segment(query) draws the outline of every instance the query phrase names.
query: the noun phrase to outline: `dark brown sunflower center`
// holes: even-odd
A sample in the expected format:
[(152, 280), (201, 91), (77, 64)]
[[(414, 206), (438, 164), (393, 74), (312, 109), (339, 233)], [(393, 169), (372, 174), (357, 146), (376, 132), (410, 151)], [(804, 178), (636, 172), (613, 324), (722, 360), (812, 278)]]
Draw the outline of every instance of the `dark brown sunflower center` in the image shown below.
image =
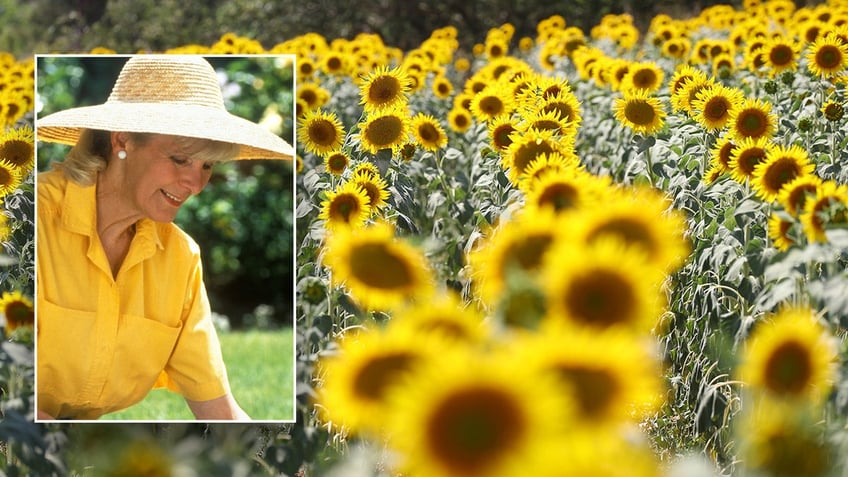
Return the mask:
[(634, 124), (640, 126), (644, 126), (652, 124), (656, 116), (656, 112), (653, 106), (647, 102), (642, 100), (631, 100), (626, 103), (624, 111), (624, 114), (627, 119)]
[(597, 269), (576, 278), (563, 297), (565, 307), (569, 314), (582, 323), (592, 326), (603, 328), (618, 324), (626, 323), (632, 319), (636, 301), (634, 291), (631, 284), (618, 273), (604, 269)]
[(588, 418), (598, 418), (608, 411), (618, 389), (618, 382), (607, 370), (570, 365), (563, 365), (556, 368), (556, 374), (572, 387), (581, 416)]
[(385, 76), (378, 76), (372, 81), (368, 92), (369, 93), (368, 98), (370, 102), (376, 105), (384, 105), (392, 102), (401, 94), (401, 85), (397, 78), (387, 75)]
[(353, 382), (354, 393), (361, 398), (372, 401), (379, 401), (385, 396), (385, 392), (392, 384), (397, 382), (398, 378), (412, 367), (417, 359), (414, 354), (400, 352), (399, 353), (376, 357), (367, 363), (360, 369)]
[(765, 366), (765, 384), (772, 391), (781, 394), (797, 394), (803, 391), (810, 382), (812, 370), (812, 364), (809, 350), (796, 341), (788, 341), (778, 346), (769, 357)]
[(403, 130), (403, 124), (400, 118), (393, 116), (386, 116), (376, 118), (368, 124), (365, 134), (368, 140), (379, 149), (388, 147), (396, 142), (399, 138)]
[(308, 129), (308, 136), (311, 142), (320, 146), (332, 146), (337, 140), (337, 131), (335, 126), (332, 121), (321, 119), (310, 121)]
[(385, 244), (377, 243), (367, 243), (354, 248), (351, 259), (351, 272), (353, 277), (370, 287), (388, 290), (395, 289), (403, 289), (414, 284), (414, 275), (407, 260)]

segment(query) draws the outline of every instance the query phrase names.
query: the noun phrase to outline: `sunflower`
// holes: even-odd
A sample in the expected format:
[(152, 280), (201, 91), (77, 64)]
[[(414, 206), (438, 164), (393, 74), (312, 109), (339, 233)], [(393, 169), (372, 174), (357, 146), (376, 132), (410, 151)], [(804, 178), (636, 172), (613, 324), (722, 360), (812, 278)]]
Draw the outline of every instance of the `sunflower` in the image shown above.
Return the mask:
[(513, 111), (514, 106), (512, 97), (506, 94), (507, 90), (504, 86), (499, 83), (492, 83), (476, 94), (472, 99), (470, 107), (472, 113), (478, 121), (484, 122), (489, 121), (500, 115), (509, 114)]
[(411, 128), (417, 142), (422, 149), (433, 151), (437, 151), (442, 148), (447, 144), (447, 136), (445, 130), (434, 116), (422, 113), (418, 113), (411, 121)]
[(752, 177), (756, 166), (760, 163), (764, 161), (769, 150), (775, 147), (770, 138), (761, 137), (757, 139), (749, 138), (741, 139), (731, 153), (729, 165), (732, 178), (738, 182), (743, 183)]
[(440, 99), (449, 99), (454, 90), (453, 85), (449, 79), (443, 74), (439, 74), (434, 77), (432, 83), (431, 88), (435, 96)]
[(176, 471), (177, 463), (172, 455), (158, 442), (151, 438), (131, 438), (120, 450), (113, 449), (114, 461), (102, 464), (100, 471), (102, 475), (115, 476), (121, 475), (130, 476), (165, 477), (173, 475)]
[(838, 102), (830, 100), (824, 103), (820, 109), (824, 116), (827, 121), (834, 122), (840, 121), (844, 115), (844, 106), (842, 102)]
[(434, 477), (470, 477), (524, 475), (549, 475), (559, 465), (550, 462), (549, 443), (562, 434), (573, 408), (567, 397), (559, 392), (555, 382), (530, 374), (523, 365), (509, 356), (456, 352), (442, 354), (439, 360), (433, 361), (409, 380), (407, 385), (392, 392), (389, 412), (385, 414), (389, 448), (396, 450), (401, 460), (400, 469), (406, 474)]
[(785, 71), (796, 71), (800, 48), (798, 43), (791, 39), (784, 37), (776, 37), (766, 42), (763, 49), (770, 76), (774, 77)]
[(577, 133), (577, 128), (575, 124), (564, 120), (559, 116), (559, 112), (554, 110), (547, 111), (539, 111), (526, 114), (523, 121), (519, 127), (519, 131), (526, 131), (530, 129), (543, 130), (549, 130), (561, 136), (570, 136), (575, 137)]
[(20, 327), (32, 327), (34, 323), (34, 317), (33, 304), (31, 300), (23, 295), (20, 291), (14, 291), (12, 292), (3, 292), (2, 298), (0, 298), (0, 310), (5, 318), (5, 330), (7, 334), (10, 334)]
[(556, 94), (543, 99), (539, 106), (538, 112), (543, 113), (553, 112), (557, 113), (560, 120), (570, 124), (575, 129), (579, 127), (582, 117), (581, 105), (575, 94), (570, 91), (561, 91)]
[(448, 114), (448, 124), (453, 131), (460, 133), (464, 133), (470, 128), (473, 123), (473, 119), (468, 109), (453, 107)]
[(635, 90), (645, 91), (649, 93), (656, 92), (662, 84), (664, 80), (664, 72), (656, 63), (652, 62), (633, 63), (628, 69), (628, 71), (622, 82), (622, 91)]
[(32, 127), (27, 124), (17, 128), (13, 128), (6, 131), (0, 139), (0, 158), (17, 167), (22, 171), (22, 177), (27, 175), (34, 169), (34, 135)]
[(425, 303), (417, 303), (398, 310), (394, 314), (388, 327), (409, 327), (415, 335), (435, 334), (447, 341), (471, 344), (480, 344), (489, 338), (492, 332), (490, 324), (478, 310), (471, 306), (466, 306), (455, 293), (442, 293)]
[(319, 110), (311, 110), (306, 112), (299, 122), (298, 134), (299, 138), (303, 143), (306, 151), (320, 155), (325, 156), (336, 151), (341, 147), (344, 140), (344, 130), (342, 125), (335, 112), (326, 112)]
[(330, 235), (327, 241), (324, 262), (332, 272), (333, 284), (344, 284), (350, 291), (354, 299), (368, 309), (386, 309), (401, 305), (414, 298), (428, 296), (434, 287), (430, 280), (430, 268), (423, 254), (409, 243), (394, 236), (394, 228), (388, 224), (380, 222), (373, 225), (356, 229), (342, 228)]
[(350, 159), (348, 155), (341, 150), (337, 150), (324, 156), (324, 162), (326, 170), (335, 176), (341, 176), (345, 171), (350, 163)]
[(363, 79), (360, 88), (361, 104), (363, 104), (366, 112), (371, 112), (386, 109), (394, 109), (405, 106), (408, 100), (407, 95), (410, 88), (408, 75), (403, 69), (397, 68), (390, 69), (386, 66), (382, 66), (369, 74)]
[(742, 102), (743, 98), (743, 94), (741, 90), (725, 86), (721, 84), (714, 84), (698, 92), (697, 99), (692, 103), (693, 109), (699, 112), (695, 118), (703, 127), (709, 131), (715, 131), (723, 128), (729, 120), (731, 110)]
[(684, 79), (680, 85), (672, 94), (670, 100), (672, 111), (685, 111), (691, 116), (695, 116), (693, 103), (697, 98), (698, 93), (714, 84), (716, 80), (709, 78), (702, 74), (693, 76), (692, 78)]
[(722, 135), (716, 142), (710, 150), (710, 168), (705, 172), (704, 177), (705, 182), (710, 183), (722, 175), (731, 172), (730, 164), (732, 153), (736, 147), (732, 139), (727, 135)]
[(342, 184), (334, 191), (327, 192), (326, 198), (321, 205), (321, 211), (318, 218), (326, 221), (325, 225), (327, 229), (333, 230), (346, 227), (361, 227), (369, 217), (370, 210), (369, 205), (370, 203), (368, 193), (354, 182), (347, 182)]
[(777, 120), (777, 116), (771, 112), (772, 107), (770, 103), (757, 98), (747, 98), (739, 106), (732, 109), (728, 123), (731, 132), (736, 140), (767, 138), (771, 138), (776, 130)]
[(817, 191), (823, 181), (817, 176), (813, 174), (804, 174), (795, 178), (783, 185), (778, 194), (777, 200), (790, 215), (797, 217), (799, 213), (803, 210), (807, 200), (810, 197), (815, 197)]
[(844, 43), (833, 33), (818, 38), (809, 48), (806, 57), (808, 70), (814, 75), (822, 77), (829, 77), (838, 75), (848, 67), (848, 46)]
[(400, 147), (406, 140), (408, 136), (409, 121), (406, 111), (401, 109), (388, 109), (384, 108), (367, 116), (366, 120), (358, 124), (359, 132), (358, 136), (363, 150), (373, 154), (384, 149), (395, 149)]
[(420, 334), (412, 333), (410, 329), (369, 327), (361, 330), (347, 332), (339, 339), (337, 351), (322, 358), (318, 363), (317, 375), (320, 382), (316, 406), (323, 421), (332, 423), (354, 434), (380, 434), (382, 421), (373, 417), (385, 413), (388, 395), (392, 387), (403, 386), (403, 378), (414, 373), (416, 369), (435, 357), (433, 346), (428, 346), (433, 340), (422, 339)]
[(297, 95), (298, 101), (303, 101), (309, 110), (313, 110), (321, 107), (326, 104), (330, 97), (330, 95), (328, 91), (317, 84), (310, 82), (299, 82), (297, 86)]
[(686, 260), (691, 247), (685, 236), (687, 228), (686, 218), (682, 212), (672, 208), (669, 200), (661, 193), (655, 189), (644, 187), (635, 187), (626, 189), (619, 189), (616, 194), (609, 194), (603, 206), (587, 211), (585, 220), (578, 220), (572, 232), (574, 238), (587, 244), (592, 244), (605, 238), (614, 238), (644, 254), (645, 264), (666, 272), (674, 271)]
[(377, 178), (381, 177), (381, 175), (378, 166), (372, 162), (368, 161), (364, 161), (355, 165), (352, 172), (353, 177), (360, 175), (367, 176), (373, 178)]
[(510, 281), (535, 281), (541, 269), (545, 253), (558, 239), (562, 224), (552, 211), (544, 210), (525, 210), (516, 216), (501, 223), (488, 238), (469, 253), (468, 260), (475, 290), (484, 303), (494, 306), (511, 284)]
[(365, 174), (354, 174), (349, 181), (354, 183), (367, 193), (369, 200), (370, 210), (372, 214), (377, 212), (381, 209), (388, 205), (387, 201), (390, 195), (386, 181), (382, 177)]
[(796, 178), (812, 174), (816, 166), (809, 161), (807, 151), (795, 144), (788, 147), (777, 145), (767, 151), (764, 161), (755, 166), (752, 177), (752, 184), (759, 197), (766, 201), (775, 201), (783, 186)]
[(511, 115), (504, 114), (497, 116), (488, 122), (487, 127), (492, 148), (498, 151), (503, 152), (507, 150), (512, 141), (511, 134), (517, 130)]
[(625, 90), (623, 97), (616, 99), (613, 108), (616, 119), (623, 125), (630, 128), (636, 133), (649, 135), (657, 132), (663, 127), (666, 114), (660, 99), (652, 95), (646, 90)]
[(672, 97), (680, 91), (688, 81), (692, 80), (699, 81), (707, 81), (707, 75), (701, 70), (688, 64), (684, 64), (677, 68), (668, 84), (669, 93)]
[(523, 134), (515, 134), (511, 135), (512, 142), (507, 149), (506, 153), (502, 156), (503, 166), (508, 172), (509, 179), (516, 185), (520, 184), (530, 163), (542, 154), (549, 154), (558, 153), (568, 156), (573, 150), (572, 142), (563, 142), (550, 131), (542, 131), (530, 130)]
[(797, 222), (786, 217), (774, 210), (769, 218), (768, 225), (768, 234), (772, 241), (775, 248), (781, 251), (786, 251), (797, 243), (793, 235), (797, 228)]
[(534, 189), (536, 182), (544, 176), (550, 173), (571, 173), (586, 172), (576, 154), (570, 153), (555, 152), (550, 154), (546, 153), (540, 154), (529, 163), (526, 169), (524, 178), (520, 184), (521, 190), (528, 194)]
[(509, 354), (535, 372), (548, 375), (564, 385), (563, 392), (572, 397), (576, 404), (576, 418), (592, 428), (610, 426), (615, 427), (634, 420), (657, 407), (661, 400), (662, 387), (659, 356), (641, 339), (621, 330), (609, 330), (597, 331), (580, 328), (555, 326), (538, 333), (523, 335), (508, 345)]
[(812, 310), (801, 307), (790, 307), (777, 312), (754, 329), (739, 369), (739, 377), (754, 391), (772, 397), (788, 401), (818, 403), (826, 396), (835, 379), (837, 351), (835, 339), (817, 320)]
[(647, 259), (639, 248), (628, 248), (619, 240), (603, 237), (588, 245), (572, 241), (561, 240), (548, 250), (542, 272), (542, 279), (547, 299), (547, 316), (545, 321), (556, 322), (560, 321), (597, 330), (619, 327), (646, 334), (654, 327), (663, 305), (663, 298), (658, 287), (662, 276), (656, 268), (646, 266)]
[(13, 192), (21, 185), (23, 178), (21, 169), (4, 159), (0, 158), (0, 199)]
[(838, 224), (843, 225), (848, 224), (848, 186), (830, 181), (824, 181), (818, 188), (814, 197), (808, 199), (805, 203), (804, 210), (800, 217), (804, 232), (810, 242), (827, 242), (826, 230), (829, 224)]
[(320, 62), (321, 70), (328, 75), (341, 75), (347, 70), (347, 59), (346, 55), (338, 51), (329, 51), (321, 58)]

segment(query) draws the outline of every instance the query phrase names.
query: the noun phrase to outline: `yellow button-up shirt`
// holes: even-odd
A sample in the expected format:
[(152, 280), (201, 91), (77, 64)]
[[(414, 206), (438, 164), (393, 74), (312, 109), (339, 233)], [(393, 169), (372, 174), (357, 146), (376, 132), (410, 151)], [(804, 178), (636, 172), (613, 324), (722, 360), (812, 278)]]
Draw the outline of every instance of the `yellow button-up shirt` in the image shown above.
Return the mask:
[(37, 243), (36, 316), (37, 338), (36, 397), (38, 409), (58, 418), (94, 419), (137, 403), (154, 387), (166, 387), (195, 402), (219, 398), (230, 391), (218, 339), (211, 320), (210, 307), (203, 282), (199, 249), (196, 243), (175, 225), (158, 223), (145, 219), (136, 223), (136, 232), (125, 260), (114, 279), (96, 228), (96, 186), (83, 187), (67, 179), (61, 171), (39, 173), (37, 185)]

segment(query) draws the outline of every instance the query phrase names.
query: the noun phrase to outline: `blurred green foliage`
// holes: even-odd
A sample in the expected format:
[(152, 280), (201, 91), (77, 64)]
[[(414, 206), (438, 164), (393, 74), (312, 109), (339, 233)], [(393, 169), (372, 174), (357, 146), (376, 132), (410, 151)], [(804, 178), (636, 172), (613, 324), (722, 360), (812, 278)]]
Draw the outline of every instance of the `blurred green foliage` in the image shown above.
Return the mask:
[[(214, 310), (229, 317), (233, 327), (256, 326), (264, 327), (291, 326), (293, 293), (293, 219), (293, 171), (291, 162), (255, 160), (234, 162), (219, 166), (205, 191), (185, 204), (175, 220), (201, 246), (206, 284)], [(269, 57), (248, 58), (230, 57), (212, 57), (209, 62), (227, 79), (222, 87), (228, 111), (256, 122), (266, 121), (291, 144), (293, 140), (293, 67), (285, 58)], [(38, 87), (37, 115), (41, 116), (71, 107), (103, 103), (107, 97), (125, 59), (120, 57), (75, 57), (51, 56), (40, 57), (37, 63)], [(51, 161), (61, 160), (69, 147), (41, 142), (38, 146), (39, 170), (45, 170)]]

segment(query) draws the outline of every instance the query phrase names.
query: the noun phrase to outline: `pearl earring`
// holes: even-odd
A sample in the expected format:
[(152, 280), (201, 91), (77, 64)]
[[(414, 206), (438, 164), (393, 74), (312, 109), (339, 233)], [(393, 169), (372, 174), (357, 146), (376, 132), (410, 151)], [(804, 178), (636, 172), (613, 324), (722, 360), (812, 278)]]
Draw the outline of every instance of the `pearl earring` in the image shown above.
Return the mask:
[(126, 159), (127, 155), (126, 151), (124, 150), (119, 150), (117, 153), (117, 157), (122, 160)]

